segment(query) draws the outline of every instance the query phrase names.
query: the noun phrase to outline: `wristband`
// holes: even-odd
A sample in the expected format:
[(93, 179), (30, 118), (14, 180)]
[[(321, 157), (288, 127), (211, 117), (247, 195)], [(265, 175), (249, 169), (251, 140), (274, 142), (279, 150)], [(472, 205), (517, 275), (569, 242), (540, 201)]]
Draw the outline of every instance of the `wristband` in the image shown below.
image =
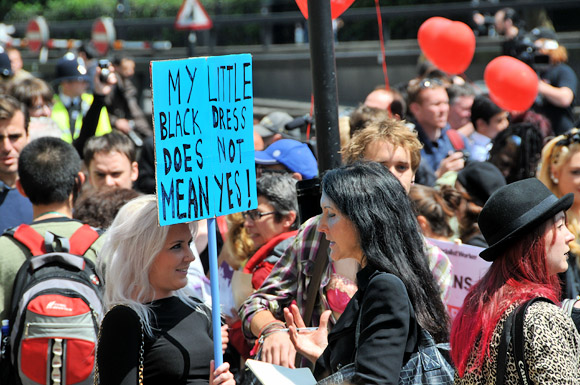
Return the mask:
[(275, 329), (280, 329), (285, 328), (285, 324), (281, 321), (277, 320), (272, 320), (274, 321), (269, 322), (261, 328), (258, 337), (262, 337), (264, 334), (269, 332)]

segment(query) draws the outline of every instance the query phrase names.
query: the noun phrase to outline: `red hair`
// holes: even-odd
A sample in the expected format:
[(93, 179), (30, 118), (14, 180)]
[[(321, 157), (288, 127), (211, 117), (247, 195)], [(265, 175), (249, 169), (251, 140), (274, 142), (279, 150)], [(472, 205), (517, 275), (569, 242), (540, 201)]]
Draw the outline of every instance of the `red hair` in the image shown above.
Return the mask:
[[(550, 230), (555, 232), (555, 226), (553, 220), (522, 236), (515, 242), (508, 246), (505, 250), (492, 264), (490, 268), (480, 281), (471, 288), (452, 326), (450, 343), (452, 348), (451, 355), (461, 378), (467, 369), (467, 363), (476, 344), (475, 361), (469, 371), (480, 369), (484, 362), (489, 356), (489, 347), (495, 327), (504, 313), (512, 304), (522, 302), (535, 297), (545, 297), (555, 302), (559, 302), (560, 288), (558, 278), (555, 274), (549, 275), (547, 263), (545, 234)], [(551, 244), (555, 242), (554, 236)]]

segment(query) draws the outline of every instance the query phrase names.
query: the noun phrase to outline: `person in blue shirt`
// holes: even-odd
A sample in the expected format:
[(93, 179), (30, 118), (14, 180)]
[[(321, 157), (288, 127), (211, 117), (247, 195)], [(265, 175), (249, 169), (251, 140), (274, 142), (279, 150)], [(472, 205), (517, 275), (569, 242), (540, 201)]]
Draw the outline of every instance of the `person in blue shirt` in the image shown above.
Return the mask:
[(437, 178), (441, 176), (448, 171), (459, 171), (464, 167), (466, 154), (470, 151), (469, 145), (465, 137), (456, 131), (451, 129), (448, 123), (449, 105), (449, 98), (443, 81), (438, 78), (418, 78), (410, 81), (407, 89), (409, 110), (414, 118), (415, 128), (424, 147), (421, 151), (421, 157), (432, 170)]
[(29, 118), (27, 109), (21, 103), (11, 96), (4, 95), (0, 95), (0, 233), (12, 227), (31, 222), (33, 218), (32, 207), (29, 199), (20, 194), (16, 187), (16, 181), (18, 177), (18, 161), (20, 152), (28, 142), (28, 126)]

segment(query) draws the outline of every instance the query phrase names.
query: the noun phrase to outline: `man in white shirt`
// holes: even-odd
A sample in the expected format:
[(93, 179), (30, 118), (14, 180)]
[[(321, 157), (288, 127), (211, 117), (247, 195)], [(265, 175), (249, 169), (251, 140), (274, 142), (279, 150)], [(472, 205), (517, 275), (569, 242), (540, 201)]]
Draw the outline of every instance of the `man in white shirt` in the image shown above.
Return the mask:
[(486, 161), (491, 147), (491, 142), (497, 134), (507, 128), (509, 124), (508, 116), (508, 112), (503, 110), (494, 103), (487, 96), (481, 95), (476, 97), (471, 109), (471, 118), (475, 131), (468, 137), (471, 147), (471, 159), (477, 161)]

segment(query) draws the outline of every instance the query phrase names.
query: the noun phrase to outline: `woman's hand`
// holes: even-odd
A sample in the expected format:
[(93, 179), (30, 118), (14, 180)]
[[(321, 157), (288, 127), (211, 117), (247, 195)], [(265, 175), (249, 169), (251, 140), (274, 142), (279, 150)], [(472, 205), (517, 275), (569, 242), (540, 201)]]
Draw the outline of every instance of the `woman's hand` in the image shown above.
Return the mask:
[(226, 349), (229, 342), (229, 338), (228, 331), (229, 327), (226, 323), (226, 325), (221, 326), (221, 334), (222, 350), (222, 354), (225, 354)]
[(224, 363), (215, 370), (214, 369), (215, 364), (213, 359), (210, 362), (210, 378), (209, 385), (217, 385), (221, 384), (230, 385), (236, 385), (233, 374), (229, 370), (229, 363)]
[(301, 316), (297, 305), (293, 304), (288, 308), (284, 308), (284, 314), (289, 330), (289, 336), (297, 351), (310, 361), (315, 362), (322, 354), (328, 343), (328, 331), (327, 327), (331, 312), (329, 309), (321, 314), (319, 326), (316, 331), (298, 331), (297, 328), (305, 328), (306, 326)]

